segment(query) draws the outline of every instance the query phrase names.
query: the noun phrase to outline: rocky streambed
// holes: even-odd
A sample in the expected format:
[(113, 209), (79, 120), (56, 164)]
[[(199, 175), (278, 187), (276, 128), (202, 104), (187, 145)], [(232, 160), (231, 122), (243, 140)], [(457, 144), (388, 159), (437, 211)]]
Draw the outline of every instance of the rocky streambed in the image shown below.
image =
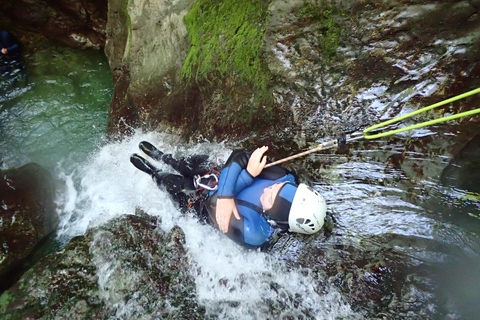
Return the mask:
[[(374, 141), (349, 144), (339, 149), (297, 160), (286, 165), (324, 194), (329, 206), (329, 226), (315, 237), (285, 235), (266, 253), (245, 251), (222, 240), (221, 235), (190, 216), (182, 216), (147, 177), (138, 176), (127, 160), (140, 140), (150, 140), (168, 152), (182, 156), (205, 151), (220, 162), (234, 148), (269, 144), (272, 158), (278, 159), (341, 133), (355, 131), (467, 91), (480, 87), (480, 18), (478, 1), (291, 1), (277, 0), (266, 3), (197, 0), (155, 3), (108, 1), (108, 15), (90, 5), (78, 6), (80, 21), (88, 21), (92, 27), (80, 37), (71, 37), (81, 30), (65, 23), (62, 28), (50, 28), (63, 33), (64, 44), (77, 41), (79, 47), (102, 47), (102, 38), (115, 85), (107, 127), (111, 140), (79, 163), (56, 170), (56, 212), (45, 221), (60, 219), (47, 229), (38, 231), (39, 223), (25, 224), (19, 215), (25, 208), (12, 210), (15, 197), (2, 192), (2, 270), (7, 270), (14, 239), (6, 234), (7, 228), (23, 226), (38, 241), (55, 229), (51, 255), (27, 259), (36, 243), (27, 241), (25, 253), (16, 255), (27, 273), (0, 297), (0, 309), (5, 319), (26, 318), (159, 318), (330, 319), (472, 319), (478, 314), (479, 261), (478, 148), (478, 115)], [(48, 173), (32, 164), (20, 171), (29, 176), (31, 187), (48, 195), (32, 202), (33, 215), (52, 210), (51, 188), (36, 187), (34, 176), (45, 176), (40, 183), (49, 183)], [(474, 96), (396, 125), (402, 126), (478, 107)], [(20, 191), (15, 182), (8, 171), (2, 171), (4, 190)], [(37, 14), (59, 10), (66, 10), (51, 3)], [(28, 39), (39, 24), (22, 39)]]

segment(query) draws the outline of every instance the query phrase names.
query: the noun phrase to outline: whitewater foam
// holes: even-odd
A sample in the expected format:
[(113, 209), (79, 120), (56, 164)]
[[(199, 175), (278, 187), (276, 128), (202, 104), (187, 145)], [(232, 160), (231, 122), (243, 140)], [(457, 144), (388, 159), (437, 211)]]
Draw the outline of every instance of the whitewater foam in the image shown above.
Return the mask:
[[(189, 145), (181, 142), (178, 137), (165, 134), (139, 132), (122, 142), (107, 144), (90, 157), (89, 161), (72, 172), (59, 175), (65, 182), (67, 190), (59, 204), (61, 220), (58, 237), (65, 240), (85, 233), (88, 228), (98, 226), (115, 217), (125, 214), (133, 214), (136, 208), (140, 208), (147, 213), (161, 218), (161, 228), (166, 232), (176, 225), (180, 226), (186, 235), (186, 247), (191, 263), (191, 272), (195, 280), (199, 303), (205, 306), (208, 315), (224, 319), (266, 319), (275, 314), (281, 317), (300, 317), (320, 319), (359, 318), (336, 290), (330, 288), (327, 293), (317, 292), (320, 283), (308, 272), (289, 268), (271, 254), (245, 249), (235, 244), (210, 226), (201, 224), (194, 216), (180, 214), (166, 192), (160, 190), (148, 175), (136, 169), (129, 161), (130, 154), (139, 152), (138, 143), (143, 140), (150, 141), (161, 150), (176, 157), (201, 153), (212, 155), (210, 161), (217, 162), (226, 160), (232, 151), (224, 145), (205, 142)], [(114, 261), (106, 261), (103, 267), (101, 261), (97, 261), (99, 277), (104, 299), (115, 296), (114, 292), (108, 292), (109, 273)], [(161, 170), (174, 171), (163, 163), (154, 162)], [(122, 314), (128, 314), (128, 310), (118, 310)], [(133, 308), (126, 303), (122, 308)]]

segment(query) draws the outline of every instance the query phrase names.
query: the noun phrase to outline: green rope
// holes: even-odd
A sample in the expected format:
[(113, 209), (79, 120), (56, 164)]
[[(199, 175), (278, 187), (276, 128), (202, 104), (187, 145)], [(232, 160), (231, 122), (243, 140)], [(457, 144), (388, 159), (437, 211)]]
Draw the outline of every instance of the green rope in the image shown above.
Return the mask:
[(462, 99), (480, 92), (480, 88), (476, 89), (440, 102), (426, 107), (410, 113), (406, 115), (395, 118), (370, 127), (363, 131), (363, 137), (366, 139), (374, 139), (389, 136), (397, 133), (420, 128), (431, 125), (455, 119), (480, 113), (480, 108), (464, 112), (457, 114), (436, 119), (420, 123), (399, 129), (393, 130), (371, 135), (367, 135), (367, 133), (373, 130), (384, 127), (391, 124), (405, 119), (410, 117), (427, 111), (440, 106)]

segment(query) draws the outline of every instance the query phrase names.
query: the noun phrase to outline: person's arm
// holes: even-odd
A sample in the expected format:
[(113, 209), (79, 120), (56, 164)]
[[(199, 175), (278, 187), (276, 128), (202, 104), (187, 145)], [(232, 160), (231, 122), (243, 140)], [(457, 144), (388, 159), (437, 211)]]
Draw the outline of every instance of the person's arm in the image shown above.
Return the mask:
[(1, 41), (3, 45), (2, 49), (2, 53), (4, 54), (15, 53), (19, 50), (19, 45), (13, 36), (9, 32), (3, 31), (2, 31), (0, 37), (1, 35)]
[(18, 51), (19, 47), (20, 46), (16, 43), (13, 43), (13, 44), (7, 47), (6, 49), (8, 50), (7, 53), (10, 53), (8, 52), (12, 53)]
[(234, 196), (240, 191), (252, 183), (254, 177), (259, 175), (266, 163), (266, 156), (262, 156), (268, 149), (268, 147), (264, 146), (255, 150), (247, 161), (245, 161), (245, 155), (237, 156), (237, 160), (233, 156), (231, 163), (227, 162), (227, 166), (222, 171), (219, 182), (217, 193), (218, 195), (216, 209), (216, 220), (220, 230), (225, 233), (228, 232), (232, 212), (236, 219), (240, 219), (240, 216), (235, 205)]
[(245, 180), (245, 175), (244, 170), (246, 169), (250, 155), (246, 151), (237, 150), (232, 153), (227, 162), (221, 173), (218, 186), (217, 192), (220, 197), (234, 197), (238, 192), (239, 188), (237, 185), (239, 180)]

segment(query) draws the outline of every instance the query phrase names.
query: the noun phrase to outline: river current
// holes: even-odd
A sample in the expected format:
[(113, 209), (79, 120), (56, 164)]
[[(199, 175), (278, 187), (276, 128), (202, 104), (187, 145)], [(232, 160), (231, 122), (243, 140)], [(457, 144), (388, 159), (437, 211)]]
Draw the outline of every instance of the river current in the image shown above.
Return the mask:
[[(224, 319), (268, 319), (275, 304), (269, 305), (267, 301), (282, 301), (282, 319), (362, 319), (363, 312), (352, 306), (334, 284), (323, 284), (317, 273), (296, 264), (300, 253), (311, 247), (329, 253), (338, 249), (340, 236), (342, 246), (362, 248), (385, 246), (385, 234), (392, 238), (387, 245), (399, 256), (408, 256), (420, 262), (438, 263), (447, 261), (460, 250), (463, 256), (477, 260), (480, 252), (479, 209), (475, 202), (467, 202), (468, 191), (441, 186), (438, 176), (449, 161), (451, 146), (466, 139), (454, 129), (426, 130), (376, 142), (357, 143), (337, 153), (317, 154), (298, 162), (310, 170), (309, 179), (327, 200), (330, 214), (334, 221), (333, 236), (325, 238), (285, 237), (268, 253), (243, 250), (209, 226), (200, 224), (195, 217), (181, 215), (164, 191), (159, 190), (149, 176), (135, 169), (129, 162), (129, 155), (139, 151), (138, 143), (143, 140), (150, 141), (163, 151), (179, 157), (199, 153), (209, 154), (212, 162), (224, 162), (232, 150), (227, 143), (201, 142), (189, 145), (176, 136), (163, 133), (137, 131), (130, 137), (120, 142), (107, 142), (104, 136), (109, 104), (113, 91), (107, 60), (98, 52), (83, 52), (62, 48), (51, 48), (48, 52), (40, 50), (26, 57), (28, 81), (5, 87), (0, 102), (0, 152), (2, 168), (17, 167), (29, 162), (37, 162), (54, 173), (60, 183), (57, 200), (60, 223), (56, 238), (64, 244), (75, 236), (84, 234), (87, 228), (97, 226), (116, 216), (134, 213), (137, 207), (162, 218), (161, 228), (167, 231), (177, 224), (184, 230), (199, 301), (206, 309), (208, 315)], [(456, 301), (454, 295), (464, 294), (475, 297), (480, 279), (475, 265), (460, 257), (466, 264), (460, 273), (447, 269), (439, 271), (438, 278), (443, 277), (440, 295), (449, 297), (456, 306), (453, 310), (461, 309), (468, 314), (476, 309)], [(127, 315), (141, 309), (140, 303), (119, 306), (118, 315)], [(431, 145), (426, 152), (416, 143), (417, 139), (427, 139)], [(392, 161), (399, 153), (403, 156), (401, 164), (394, 166)], [(108, 281), (108, 275), (99, 270), (99, 281)], [(155, 163), (163, 170), (172, 170), (162, 163)], [(444, 310), (432, 311), (448, 315), (449, 306)]]

